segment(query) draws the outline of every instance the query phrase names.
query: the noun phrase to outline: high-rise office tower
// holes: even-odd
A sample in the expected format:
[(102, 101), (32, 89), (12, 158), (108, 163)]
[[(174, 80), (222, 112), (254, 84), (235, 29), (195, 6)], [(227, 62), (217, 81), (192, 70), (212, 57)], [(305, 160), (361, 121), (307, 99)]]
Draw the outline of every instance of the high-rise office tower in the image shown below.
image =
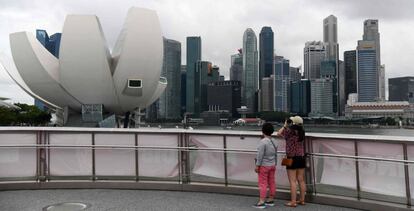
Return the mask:
[(187, 64), (186, 65), (187, 69), (186, 74), (187, 79), (186, 82), (186, 111), (190, 113), (194, 113), (195, 111), (195, 92), (196, 86), (195, 88), (196, 76), (195, 78), (196, 63), (201, 60), (202, 48), (201, 37), (187, 37), (187, 43), (186, 60)]
[(261, 102), (261, 111), (273, 111), (274, 109), (274, 85), (274, 75), (271, 75), (271, 77), (266, 77), (262, 78), (262, 87), (260, 92), (262, 101)]
[(194, 79), (195, 77), (194, 84), (194, 111), (193, 113), (195, 117), (199, 117), (201, 113), (201, 112), (206, 111), (208, 110), (207, 99), (207, 88), (209, 83), (215, 82), (219, 81), (219, 68), (216, 66), (212, 66), (211, 62), (207, 61), (197, 61), (196, 64), (195, 72)]
[(357, 93), (357, 69), (356, 64), (357, 66), (356, 59), (356, 52), (355, 50), (351, 50), (349, 51), (345, 51), (344, 54), (344, 63), (345, 79), (345, 83), (344, 81), (345, 87), (345, 95), (347, 101), (349, 94), (353, 93)]
[(311, 94), (310, 81), (306, 79), (301, 79), (303, 80), (296, 81), (292, 81), (291, 85), (290, 98), (290, 112), (301, 116), (308, 116), (308, 115), (311, 110)]
[(234, 118), (239, 116), (237, 109), (241, 107), (241, 81), (233, 81), (225, 81), (213, 82), (208, 84), (207, 99), (207, 103), (210, 111), (221, 111), (225, 110), (229, 111), (232, 117)]
[(342, 103), (338, 102), (345, 96), (340, 96), (341, 91), (342, 93), (341, 86), (343, 88), (340, 83), (337, 82), (341, 81), (340, 77), (344, 74), (339, 74), (340, 69), (339, 68), (339, 51), (337, 27), (337, 19), (333, 14), (323, 20), (323, 40), (326, 47), (326, 56), (325, 61), (333, 61), (335, 64), (335, 81), (334, 85), (336, 86), (334, 89), (335, 94), (334, 101), (334, 105), (337, 108), (334, 108), (334, 112), (341, 116), (344, 111), (340, 108)]
[(290, 67), (289, 60), (285, 59), (281, 56), (275, 56), (274, 60), (275, 66), (274, 97), (273, 96), (274, 103), (273, 103), (275, 112), (276, 111), (287, 112), (289, 112), (289, 91), (291, 79), (290, 76)]
[(230, 76), (230, 80), (235, 81), (240, 81), (242, 80), (243, 66), (243, 58), (241, 53), (240, 52), (237, 54), (231, 55), (231, 59)]
[(163, 94), (159, 97), (158, 114), (158, 118), (165, 119), (179, 119), (181, 111), (181, 102), (177, 101), (177, 99), (181, 99), (181, 43), (177, 41), (169, 39), (164, 38), (164, 50), (163, 67), (161, 75), (167, 78), (168, 84)]
[(310, 42), (306, 42), (304, 50), (304, 74), (305, 78), (310, 80), (320, 78), (320, 65), (321, 61), (325, 60), (326, 54), (325, 44), (323, 42), (317, 41), (314, 41)]
[[(375, 68), (377, 73), (376, 74), (377, 79), (376, 80), (376, 85), (378, 86), (377, 91), (377, 95), (375, 99), (376, 100), (384, 100), (385, 98), (385, 88), (381, 88), (382, 84), (385, 84), (385, 77), (383, 80), (381, 77), (381, 64), (380, 51), (381, 53), (380, 46), (380, 41), (379, 24), (378, 20), (370, 19), (364, 21), (364, 29), (363, 40), (361, 41), (366, 41), (368, 42), (363, 42), (360, 44), (365, 45), (362, 43), (370, 43), (374, 46), (371, 48), (375, 50)], [(358, 41), (358, 45), (359, 47), (359, 43)]]
[(289, 74), (291, 81), (298, 81), (302, 79), (302, 75), (300, 71), (300, 67), (289, 67)]
[(182, 118), (183, 116), (186, 111), (186, 78), (186, 65), (181, 65), (181, 114)]
[(414, 77), (399, 77), (397, 78), (392, 78), (388, 79), (389, 97), (389, 101), (409, 101), (410, 103), (414, 103)]
[[(52, 35), (49, 38), (47, 31), (41, 29), (37, 29), (36, 32), (36, 37), (39, 42), (53, 55), (57, 58), (59, 58), (59, 52), (61, 36), (61, 33), (56, 33)], [(47, 108), (44, 103), (37, 99), (35, 99), (35, 106), (44, 111), (47, 109)]]
[(269, 77), (273, 74), (274, 62), (274, 34), (271, 27), (266, 26), (261, 29), (261, 31), (259, 35), (259, 69), (259, 88), (261, 88), (261, 79), (265, 77)]
[(334, 116), (333, 105), (333, 95), (334, 91), (333, 89), (334, 85), (333, 84), (333, 80), (328, 78), (322, 78), (320, 79), (315, 79), (311, 81), (311, 111), (309, 114), (310, 116), (317, 117), (330, 116)]
[(384, 101), (385, 99), (385, 65), (381, 65), (380, 67), (379, 76), (379, 100), (380, 100)]
[(254, 32), (251, 28), (245, 30), (243, 37), (243, 63), (242, 86), (242, 105), (246, 106), (249, 112), (255, 112), (255, 108), (257, 108), (256, 102), (256, 92), (258, 89), (258, 59), (257, 42), (257, 38)]
[(358, 102), (373, 102), (379, 100), (379, 72), (377, 67), (376, 46), (374, 41), (358, 41), (357, 54), (357, 82)]
[(332, 108), (332, 112), (334, 113), (338, 113), (338, 88), (337, 84), (338, 84), (336, 68), (337, 69), (336, 63), (335, 61), (327, 60), (321, 62), (321, 68), (320, 72), (321, 76), (321, 80), (324, 79), (331, 81), (332, 85), (332, 103), (331, 101)]
[(344, 116), (345, 112), (345, 107), (347, 99), (347, 97), (345, 94), (345, 74), (344, 63), (342, 60), (338, 60), (338, 66), (337, 64), (338, 70), (337, 74), (338, 74), (337, 78), (338, 86), (338, 101), (339, 105), (338, 109), (338, 115), (340, 116)]
[(335, 16), (331, 15), (329, 16), (323, 20), (323, 42), (325, 43), (326, 47), (326, 58), (327, 60), (336, 61), (340, 58), (338, 58), (339, 50), (338, 52), (337, 32), (337, 19)]

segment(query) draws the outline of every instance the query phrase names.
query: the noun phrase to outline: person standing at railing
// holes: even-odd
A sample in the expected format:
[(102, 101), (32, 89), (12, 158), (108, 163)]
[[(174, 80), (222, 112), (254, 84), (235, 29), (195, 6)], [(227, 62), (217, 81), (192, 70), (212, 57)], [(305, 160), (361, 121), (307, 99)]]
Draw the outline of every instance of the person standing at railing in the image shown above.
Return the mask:
[[(255, 166), (255, 172), (258, 173), (258, 183), (260, 195), (259, 200), (253, 207), (262, 209), (268, 206), (274, 206), (274, 198), (276, 189), (275, 180), (275, 173), (276, 169), (275, 166), (277, 162), (277, 148), (275, 140), (271, 136), (274, 131), (273, 125), (269, 123), (263, 123), (262, 128), (263, 138), (261, 139), (257, 148), (257, 152)], [(269, 196), (266, 201), (267, 190), (269, 187)]]
[[(305, 205), (305, 198), (306, 186), (304, 178), (306, 163), (304, 151), (304, 146), (305, 132), (303, 126), (303, 119), (298, 116), (294, 116), (296, 117), (291, 117), (285, 121), (284, 127), (283, 127), (278, 131), (277, 135), (283, 137), (286, 142), (286, 157), (286, 162), (282, 162), (282, 165), (286, 165), (287, 173), (290, 185), (291, 197), (291, 201), (284, 204), (290, 207), (296, 207), (298, 203), (301, 205)], [(299, 201), (296, 200), (297, 190), (297, 182), (299, 185), (300, 193), (300, 197)]]

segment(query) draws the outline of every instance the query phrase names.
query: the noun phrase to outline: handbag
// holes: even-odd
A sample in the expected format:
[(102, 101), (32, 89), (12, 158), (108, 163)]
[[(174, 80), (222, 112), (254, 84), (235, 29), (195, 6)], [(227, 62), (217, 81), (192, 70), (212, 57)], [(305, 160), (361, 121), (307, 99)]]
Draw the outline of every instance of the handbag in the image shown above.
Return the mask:
[(290, 167), (293, 163), (293, 159), (291, 158), (286, 157), (282, 159), (281, 165), (284, 166)]

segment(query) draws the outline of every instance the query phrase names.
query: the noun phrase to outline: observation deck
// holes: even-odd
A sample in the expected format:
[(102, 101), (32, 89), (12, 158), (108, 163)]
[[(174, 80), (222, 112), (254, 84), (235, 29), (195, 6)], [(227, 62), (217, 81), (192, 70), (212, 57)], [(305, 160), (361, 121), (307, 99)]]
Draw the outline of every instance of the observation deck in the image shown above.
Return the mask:
[[(161, 129), (146, 128), (139, 129), (63, 128), (34, 127), (0, 127), (0, 205), (0, 210), (39, 210), (48, 205), (66, 202), (81, 202), (88, 205), (87, 210), (252, 210), (251, 205), (258, 199), (257, 176), (254, 170), (254, 158), (261, 133), (248, 131)], [(411, 210), (414, 190), (414, 137), (409, 137), (308, 133), (305, 142), (306, 150), (309, 155), (307, 160), (306, 179), (308, 191), (306, 197), (308, 205), (295, 208), (301, 210)], [(277, 196), (276, 208), (290, 210), (283, 206), (283, 201), (289, 198), (288, 181), (285, 168), (279, 165), (284, 153), (284, 140), (278, 139), (279, 161), (276, 172)]]

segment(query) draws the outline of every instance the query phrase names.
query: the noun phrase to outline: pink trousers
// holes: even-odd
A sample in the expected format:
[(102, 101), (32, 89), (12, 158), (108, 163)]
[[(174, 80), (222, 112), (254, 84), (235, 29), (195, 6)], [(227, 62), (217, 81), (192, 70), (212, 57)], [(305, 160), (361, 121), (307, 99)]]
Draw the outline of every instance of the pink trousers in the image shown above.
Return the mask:
[(260, 166), (259, 170), (258, 179), (258, 183), (260, 194), (260, 198), (266, 198), (267, 192), (267, 188), (269, 188), (269, 197), (274, 197), (275, 195), (276, 186), (275, 183), (275, 170), (276, 172), (275, 166)]

